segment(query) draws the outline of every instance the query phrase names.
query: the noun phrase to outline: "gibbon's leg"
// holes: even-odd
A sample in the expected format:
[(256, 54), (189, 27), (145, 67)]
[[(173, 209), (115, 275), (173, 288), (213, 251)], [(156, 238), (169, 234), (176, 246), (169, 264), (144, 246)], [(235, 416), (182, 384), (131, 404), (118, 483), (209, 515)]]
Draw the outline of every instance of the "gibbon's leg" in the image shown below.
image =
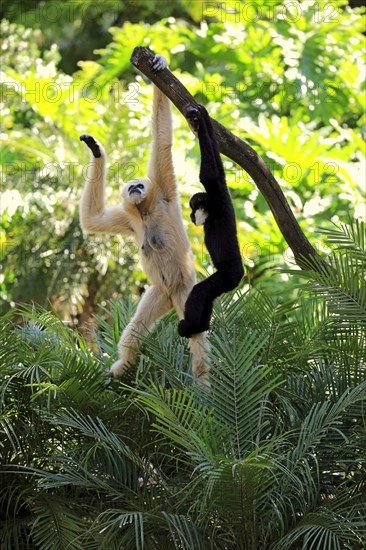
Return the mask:
[(178, 324), (178, 334), (183, 337), (189, 338), (196, 333), (207, 331), (210, 327), (210, 321), (213, 308), (213, 300), (210, 299), (203, 285), (208, 279), (199, 283), (193, 288), (185, 304), (184, 317)]
[[(208, 376), (210, 368), (209, 349), (209, 345), (206, 333), (202, 332), (194, 335), (190, 340), (189, 346), (192, 357), (192, 374), (196, 377), (199, 384), (203, 386), (210, 387)], [(189, 289), (182, 289), (171, 296), (174, 308), (175, 308), (180, 319), (183, 319), (184, 315), (184, 307), (189, 293)]]
[(114, 376), (119, 376), (134, 362), (137, 352), (141, 345), (138, 335), (146, 333), (148, 329), (155, 321), (172, 308), (172, 303), (169, 297), (160, 290), (152, 286), (150, 286), (142, 297), (139, 303), (135, 314), (123, 332), (118, 345), (119, 355), (119, 359), (111, 366), (110, 373)]
[(210, 346), (205, 331), (194, 335), (190, 338), (189, 347), (192, 357), (192, 372), (200, 386), (210, 388), (209, 374), (210, 368), (210, 359), (209, 354)]
[(201, 282), (194, 286), (186, 302), (184, 312), (184, 319), (179, 322), (178, 329), (179, 336), (188, 337), (197, 333), (205, 331), (209, 329), (211, 316), (213, 307), (213, 300), (222, 294), (235, 288), (240, 281), (242, 274), (240, 271), (237, 275), (233, 265), (233, 269), (227, 270), (219, 270)]

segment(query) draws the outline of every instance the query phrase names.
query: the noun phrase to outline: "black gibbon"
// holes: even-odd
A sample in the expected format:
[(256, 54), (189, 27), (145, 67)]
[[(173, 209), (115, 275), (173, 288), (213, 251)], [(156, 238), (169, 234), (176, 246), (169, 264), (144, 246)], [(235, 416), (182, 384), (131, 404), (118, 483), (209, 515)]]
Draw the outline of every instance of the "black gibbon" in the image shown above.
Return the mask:
[[(183, 225), (181, 209), (172, 157), (172, 115), (169, 99), (154, 85), (153, 90), (152, 141), (147, 177), (126, 182), (122, 190), (122, 204), (105, 207), (105, 188), (106, 156), (104, 149), (92, 136), (84, 134), (80, 138), (91, 150), (91, 160), (80, 204), (80, 219), (83, 230), (94, 232), (102, 232), (134, 235), (139, 248), (141, 263), (151, 285), (142, 296), (135, 314), (123, 332), (118, 345), (119, 359), (111, 366), (111, 375), (120, 376), (133, 361), (140, 346), (139, 334), (144, 334), (155, 321), (174, 307), (182, 320), (184, 313), (184, 305), (190, 292), (196, 281), (191, 247)], [(208, 384), (206, 377), (209, 370), (208, 347), (205, 334), (198, 334), (190, 340), (190, 348), (192, 355), (192, 373), (204, 384)], [(162, 56), (156, 55), (153, 61), (152, 68), (159, 71), (167, 68), (167, 62)]]
[(198, 135), (201, 154), (201, 164), (199, 178), (205, 189), (206, 193), (198, 193), (192, 196), (190, 203), (192, 220), (195, 224), (204, 226), (205, 244), (217, 271), (206, 279), (193, 287), (186, 302), (184, 312), (184, 319), (179, 322), (178, 331), (181, 336), (188, 337), (209, 329), (214, 299), (222, 294), (235, 288), (239, 283), (244, 273), (238, 241), (234, 208), (226, 184), (225, 173), (210, 118), (205, 108), (199, 104), (198, 109), (191, 107), (187, 109), (186, 117), (194, 133)]

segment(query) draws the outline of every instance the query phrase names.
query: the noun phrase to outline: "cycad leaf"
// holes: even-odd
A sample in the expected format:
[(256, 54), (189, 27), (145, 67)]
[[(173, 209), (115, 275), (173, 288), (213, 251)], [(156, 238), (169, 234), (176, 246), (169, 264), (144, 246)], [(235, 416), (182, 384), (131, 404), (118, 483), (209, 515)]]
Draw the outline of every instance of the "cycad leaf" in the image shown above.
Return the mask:
[(67, 548), (71, 550), (81, 550), (83, 546), (79, 535), (85, 530), (85, 526), (84, 522), (80, 516), (73, 513), (67, 505), (60, 499), (42, 497), (32, 505), (37, 516), (33, 524), (31, 534), (36, 545), (43, 550), (64, 550)]

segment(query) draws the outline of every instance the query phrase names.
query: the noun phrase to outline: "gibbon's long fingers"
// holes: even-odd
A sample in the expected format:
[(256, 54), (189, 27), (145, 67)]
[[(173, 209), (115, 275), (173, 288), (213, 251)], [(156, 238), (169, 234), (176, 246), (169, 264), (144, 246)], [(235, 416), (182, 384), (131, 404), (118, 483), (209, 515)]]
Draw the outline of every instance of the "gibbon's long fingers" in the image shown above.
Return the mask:
[(92, 153), (95, 158), (99, 158), (102, 156), (99, 144), (97, 142), (94, 137), (88, 134), (84, 134), (80, 136), (80, 141), (84, 141), (89, 148), (92, 152)]
[(200, 122), (200, 114), (199, 110), (195, 107), (188, 105), (186, 108), (185, 113), (185, 117), (188, 122), (190, 128), (196, 137), (198, 137), (198, 133)]
[(159, 54), (156, 54), (153, 59), (151, 65), (151, 69), (154, 71), (160, 71), (168, 67), (168, 63), (166, 59), (166, 58)]

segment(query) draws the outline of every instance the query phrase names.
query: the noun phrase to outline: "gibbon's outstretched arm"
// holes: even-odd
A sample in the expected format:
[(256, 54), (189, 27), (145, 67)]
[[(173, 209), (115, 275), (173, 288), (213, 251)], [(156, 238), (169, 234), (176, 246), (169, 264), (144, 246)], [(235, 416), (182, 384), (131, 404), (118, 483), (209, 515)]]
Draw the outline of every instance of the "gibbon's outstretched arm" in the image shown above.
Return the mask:
[(192, 210), (191, 218), (197, 224), (204, 223), (205, 243), (217, 272), (194, 286), (186, 302), (184, 312), (184, 319), (178, 324), (178, 331), (181, 336), (189, 337), (193, 334), (205, 331), (209, 328), (214, 299), (223, 293), (234, 289), (239, 283), (243, 275), (243, 268), (236, 230), (235, 211), (226, 185), (225, 174), (209, 115), (203, 107), (199, 105), (199, 109), (189, 108), (186, 115), (192, 128), (198, 135), (201, 153), (200, 180), (207, 193), (198, 193), (192, 197), (190, 203)]
[[(168, 98), (154, 85), (153, 90), (152, 129), (152, 144), (148, 167), (147, 176), (162, 192), (165, 199), (169, 201), (175, 199), (177, 195), (176, 182), (171, 149), (173, 141), (172, 116), (171, 104)], [(155, 55), (152, 68), (157, 71), (161, 71), (167, 67), (167, 62), (165, 58), (159, 55)]]
[(105, 152), (100, 143), (91, 136), (87, 134), (80, 135), (80, 140), (85, 142), (91, 152), (91, 161), (88, 167), (86, 180), (79, 207), (81, 225), (84, 230), (94, 232), (105, 232), (114, 234), (125, 233), (123, 234), (132, 233), (132, 229), (127, 215), (122, 205), (113, 206), (105, 208), (105, 189), (106, 157)]
[(214, 197), (214, 193), (228, 195), (225, 173), (214, 131), (208, 113), (200, 104), (199, 108), (203, 110), (200, 117), (200, 111), (195, 108), (188, 107), (186, 114), (190, 126), (193, 131), (199, 138), (199, 142), (201, 157), (201, 164), (199, 178), (209, 196)]

